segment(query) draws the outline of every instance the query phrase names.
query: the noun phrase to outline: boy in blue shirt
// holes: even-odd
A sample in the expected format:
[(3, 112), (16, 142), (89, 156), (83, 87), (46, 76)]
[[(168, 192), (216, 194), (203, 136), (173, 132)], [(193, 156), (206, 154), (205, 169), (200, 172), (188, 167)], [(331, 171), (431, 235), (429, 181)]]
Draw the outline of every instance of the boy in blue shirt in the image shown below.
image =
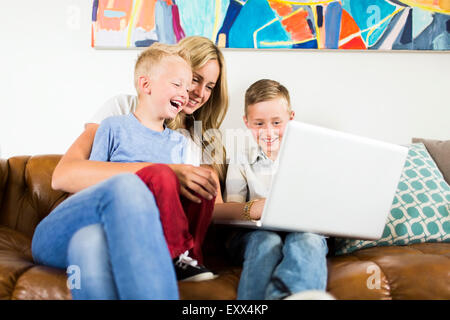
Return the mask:
[[(327, 262), (326, 257), (328, 250), (326, 239), (322, 236), (310, 233), (294, 232), (277, 232), (265, 230), (250, 231), (240, 230), (232, 233), (228, 243), (228, 248), (234, 259), (243, 263), (237, 298), (245, 300), (300, 299), (333, 299), (325, 291), (327, 283)], [(276, 81), (264, 79), (256, 82), (247, 89), (245, 97), (245, 110), (244, 121), (258, 145), (254, 147), (250, 147), (237, 163), (230, 163), (227, 174), (225, 202), (247, 203), (244, 209), (243, 218), (256, 220), (260, 219), (266, 198), (270, 188), (272, 178), (278, 166), (278, 153), (287, 123), (294, 118), (294, 113), (291, 109), (289, 93), (285, 87)]]
[[(91, 154), (89, 160), (119, 162), (141, 162), (175, 164), (186, 163), (187, 139), (180, 133), (170, 129), (164, 125), (165, 119), (174, 119), (187, 103), (189, 98), (188, 91), (192, 81), (192, 72), (188, 52), (175, 46), (156, 43), (141, 53), (136, 63), (134, 80), (138, 95), (138, 104), (135, 112), (128, 115), (110, 117), (102, 121), (96, 133)], [(147, 185), (154, 195), (159, 211), (161, 221), (166, 239), (175, 267), (178, 280), (200, 281), (214, 278), (213, 274), (192, 258), (189, 250), (193, 249), (195, 240), (190, 232), (196, 228), (191, 224), (199, 224), (197, 220), (191, 221), (190, 217), (195, 215), (189, 211), (197, 209), (180, 201), (179, 182), (174, 172), (167, 165), (155, 164), (135, 172)], [(210, 221), (213, 209), (214, 199), (208, 201), (204, 200), (201, 212), (196, 212), (196, 219), (202, 219)]]

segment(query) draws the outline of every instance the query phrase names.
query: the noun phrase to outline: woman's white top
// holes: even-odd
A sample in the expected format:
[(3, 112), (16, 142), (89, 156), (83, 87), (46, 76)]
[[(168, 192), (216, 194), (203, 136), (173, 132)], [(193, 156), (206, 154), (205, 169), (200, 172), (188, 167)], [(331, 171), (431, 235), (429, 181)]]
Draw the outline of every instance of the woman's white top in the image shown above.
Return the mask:
[[(113, 97), (106, 101), (103, 105), (93, 116), (88, 123), (95, 123), (99, 124), (105, 119), (111, 116), (123, 115), (127, 115), (135, 111), (137, 106), (138, 101), (137, 96), (124, 94), (120, 94)], [(188, 139), (188, 149), (186, 161), (186, 164), (190, 164), (198, 167), (201, 163), (202, 156), (202, 152), (201, 147), (196, 144), (189, 135), (185, 133), (187, 130), (181, 130), (180, 133), (183, 133)]]

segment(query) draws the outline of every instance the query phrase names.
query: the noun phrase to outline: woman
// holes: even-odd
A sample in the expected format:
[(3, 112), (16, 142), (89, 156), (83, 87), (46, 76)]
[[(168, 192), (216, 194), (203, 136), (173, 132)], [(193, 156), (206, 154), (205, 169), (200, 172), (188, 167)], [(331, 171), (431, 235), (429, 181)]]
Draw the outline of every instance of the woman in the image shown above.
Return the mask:
[[(81, 288), (71, 288), (74, 299), (178, 299), (178, 290), (175, 275), (158, 216), (145, 214), (148, 207), (155, 206), (155, 200), (143, 182), (133, 173), (151, 164), (147, 163), (119, 163), (88, 161), (89, 155), (98, 124), (90, 123), (62, 158), (53, 174), (51, 187), (75, 194), (61, 204), (39, 224), (33, 237), (32, 250), (35, 261), (65, 269), (73, 261), (80, 262)], [(219, 137), (208, 137), (204, 142), (195, 129), (194, 121), (201, 121), (203, 132), (218, 129), (226, 113), (228, 104), (225, 66), (222, 54), (210, 40), (200, 37), (189, 37), (178, 43), (192, 52), (193, 80), (189, 103), (181, 117), (167, 124), (171, 129), (186, 129), (193, 141), (202, 142), (197, 145), (192, 144), (192, 164), (211, 163), (210, 168), (193, 165), (170, 165), (180, 181), (182, 195), (194, 201), (199, 201), (195, 193), (206, 198), (217, 195), (216, 200), (221, 203), (219, 180), (224, 181), (225, 155)], [(125, 114), (133, 111), (133, 97), (119, 96), (109, 101), (100, 112), (105, 117), (116, 114), (114, 110), (118, 102), (120, 113)], [(128, 104), (119, 104), (127, 100)]]

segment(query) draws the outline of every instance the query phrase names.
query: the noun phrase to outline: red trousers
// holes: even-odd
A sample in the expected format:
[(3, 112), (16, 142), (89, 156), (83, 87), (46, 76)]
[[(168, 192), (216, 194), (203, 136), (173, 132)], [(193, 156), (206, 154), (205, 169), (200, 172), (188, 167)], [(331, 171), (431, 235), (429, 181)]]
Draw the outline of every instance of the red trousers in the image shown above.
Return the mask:
[(163, 230), (172, 258), (176, 257), (190, 249), (190, 256), (203, 264), (202, 245), (212, 218), (212, 213), (214, 208), (215, 198), (208, 200), (203, 198), (196, 194), (202, 201), (201, 203), (195, 203), (180, 195), (180, 183), (175, 173), (167, 165), (161, 164), (156, 164), (145, 167), (136, 173), (147, 186), (153, 194), (158, 207)]

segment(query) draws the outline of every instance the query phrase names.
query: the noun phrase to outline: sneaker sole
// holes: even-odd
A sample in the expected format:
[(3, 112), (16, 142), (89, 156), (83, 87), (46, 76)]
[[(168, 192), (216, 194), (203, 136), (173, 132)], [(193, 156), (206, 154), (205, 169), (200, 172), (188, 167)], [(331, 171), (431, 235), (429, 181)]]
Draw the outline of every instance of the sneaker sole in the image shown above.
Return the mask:
[(217, 275), (216, 275), (211, 272), (207, 272), (200, 274), (199, 274), (179, 281), (183, 282), (188, 281), (193, 282), (197, 282), (211, 280), (215, 279), (219, 276)]
[(314, 290), (305, 290), (307, 291), (300, 292), (287, 297), (282, 300), (336, 300), (335, 297), (328, 293), (324, 291)]

